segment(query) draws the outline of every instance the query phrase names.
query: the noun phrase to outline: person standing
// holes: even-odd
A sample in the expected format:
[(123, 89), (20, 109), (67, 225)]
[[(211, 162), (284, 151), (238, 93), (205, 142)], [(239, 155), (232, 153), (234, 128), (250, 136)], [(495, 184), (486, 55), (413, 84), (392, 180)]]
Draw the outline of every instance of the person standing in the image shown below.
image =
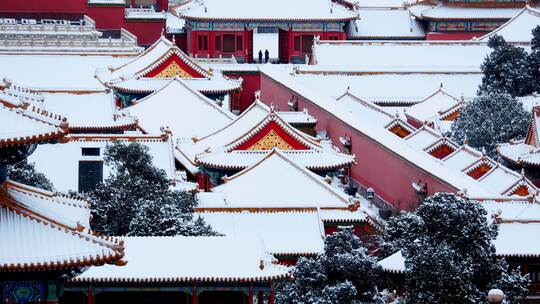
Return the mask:
[(259, 58), (259, 63), (262, 63), (262, 59), (263, 55), (262, 50), (259, 50), (258, 56)]
[(269, 52), (267, 48), (265, 51), (265, 63), (268, 63), (269, 59)]

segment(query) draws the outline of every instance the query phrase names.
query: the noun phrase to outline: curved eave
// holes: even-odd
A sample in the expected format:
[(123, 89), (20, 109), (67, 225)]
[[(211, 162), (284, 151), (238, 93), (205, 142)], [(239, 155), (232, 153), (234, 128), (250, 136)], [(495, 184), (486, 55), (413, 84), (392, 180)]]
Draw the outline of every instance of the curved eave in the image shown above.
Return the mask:
[[(224, 170), (242, 170), (248, 168), (251, 164), (245, 165), (227, 163), (207, 162), (200, 159), (196, 159), (196, 163), (200, 166), (213, 169)], [(310, 165), (308, 164), (304, 166), (309, 170), (322, 171), (332, 171), (340, 169), (354, 164), (354, 159), (350, 159), (352, 160), (342, 162), (324, 165)], [(255, 159), (252, 163), (256, 163)]]
[(48, 142), (50, 141), (59, 139), (66, 135), (66, 132), (62, 130), (57, 130), (56, 132), (41, 134), (29, 136), (12, 138), (6, 139), (0, 139), (0, 147), (6, 147), (20, 145), (32, 144)]
[(129, 278), (75, 278), (70, 281), (72, 284), (83, 283), (101, 284), (108, 283), (150, 283), (241, 283), (264, 282), (286, 279), (290, 276), (287, 272), (283, 274), (271, 276), (260, 276), (247, 278), (237, 277), (185, 277), (164, 277), (142, 278), (133, 277)]
[(83, 131), (107, 131), (120, 130), (124, 131), (138, 126), (138, 122), (133, 122), (131, 123), (122, 124), (114, 125), (92, 126), (70, 126), (69, 129), (70, 132)]
[(0, 264), (0, 272), (26, 272), (30, 271), (34, 272), (39, 271), (64, 270), (82, 268), (92, 266), (100, 266), (106, 264), (110, 264), (121, 259), (124, 255), (120, 253), (115, 253), (117, 254), (102, 255), (86, 258), (69, 258), (69, 260), (61, 260), (42, 263), (26, 263)]
[(344, 22), (357, 19), (357, 16), (353, 16), (340, 18), (298, 18), (290, 19), (268, 18), (223, 18), (201, 17), (184, 15), (180, 15), (181, 18), (192, 21), (232, 21), (255, 22)]
[[(156, 91), (158, 90), (143, 88), (145, 87), (137, 88), (127, 88), (119, 86), (117, 86), (113, 84), (109, 84), (108, 87), (117, 91), (127, 93), (150, 94)], [(203, 94), (210, 94), (229, 93), (233, 92), (238, 91), (241, 89), (241, 85), (237, 85), (239, 86), (234, 87), (219, 89), (208, 89), (196, 90)]]
[(511, 17), (431, 17), (421, 16), (420, 19), (431, 21), (454, 21), (473, 20), (494, 21), (503, 21), (503, 22), (507, 21), (511, 19)]

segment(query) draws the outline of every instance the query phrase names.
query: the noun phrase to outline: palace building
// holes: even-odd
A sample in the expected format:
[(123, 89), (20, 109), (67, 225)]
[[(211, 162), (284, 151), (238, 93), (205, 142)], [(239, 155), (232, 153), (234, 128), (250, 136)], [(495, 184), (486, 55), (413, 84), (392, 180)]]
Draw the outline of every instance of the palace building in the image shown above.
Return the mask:
[(278, 33), (279, 48), (278, 53), (279, 61), (285, 63), (291, 62), (295, 63), (306, 62), (306, 56), (310, 55), (314, 37), (319, 35), (322, 39), (335, 40), (341, 40), (346, 38), (345, 26), (347, 22), (358, 18), (357, 14), (338, 4), (324, 0), (305, 0), (291, 1), (281, 0), (268, 3), (259, 2), (254, 5), (253, 1), (235, 0), (225, 2), (218, 0), (203, 0), (184, 3), (172, 9), (173, 14), (185, 21), (187, 40), (187, 52), (196, 57), (234, 57), (239, 62), (252, 62), (254, 52), (260, 51), (253, 49), (254, 32), (271, 32)]
[(208, 189), (221, 183), (221, 178), (226, 175), (230, 176), (261, 160), (266, 155), (267, 151), (276, 147), (283, 150), (285, 154), (299, 164), (323, 176), (334, 173), (349, 166), (354, 163), (354, 155), (349, 155), (337, 152), (328, 141), (323, 141), (296, 129), (283, 119), (278, 112), (257, 100), (247, 110), (231, 122), (213, 133), (179, 142), (176, 153), (183, 167), (193, 175), (198, 175), (199, 184), (202, 189)]
[[(360, 191), (374, 190), (382, 206), (390, 205), (398, 209), (413, 209), (427, 195), (438, 192), (460, 192), (471, 198), (501, 198), (517, 195), (533, 197), (538, 189), (524, 176), (487, 157), (481, 152), (466, 146), (459, 146), (444, 135), (440, 129), (434, 129), (424, 123), (420, 128), (416, 128), (403, 120), (401, 114), (388, 114), (388, 109), (354, 96), (350, 91), (339, 98), (331, 97), (307, 85), (293, 75), (268, 65), (261, 68), (261, 96), (263, 100), (272, 100), (275, 107), (282, 109), (288, 108), (292, 100), (300, 108), (306, 108), (318, 121), (316, 130), (327, 134), (338, 147), (355, 155), (360, 155), (350, 170), (350, 178), (358, 186)], [(397, 170), (403, 173), (390, 175), (383, 173)], [(324, 86), (317, 89), (324, 90)]]
[(163, 87), (172, 79), (176, 77), (181, 78), (198, 91), (213, 99), (228, 100), (232, 108), (237, 107), (239, 94), (242, 82), (241, 80), (228, 79), (221, 74), (205, 69), (189, 57), (172, 42), (162, 37), (151, 46), (134, 59), (118, 67), (110, 68), (106, 71), (101, 70), (95, 75), (104, 85), (114, 90), (121, 106), (128, 106), (132, 104), (133, 100), (145, 97)]
[(278, 265), (276, 260), (269, 254), (263, 244), (257, 239), (232, 237), (125, 237), (125, 259), (129, 262), (122, 266), (109, 265), (91, 268), (68, 283), (64, 298), (67, 303), (82, 303), (127, 304), (137, 302), (151, 303), (214, 304), (228, 304), (247, 303), (274, 304), (276, 282), (289, 278), (289, 269), (282, 265)]
[(371, 203), (366, 198), (349, 196), (339, 187), (340, 183), (329, 178), (325, 179), (295, 162), (277, 147), (265, 154), (260, 161), (229, 177), (223, 177), (223, 184), (212, 188), (210, 192), (201, 192), (197, 194), (199, 204), (196, 210), (216, 230), (229, 236), (250, 237), (261, 238), (269, 250), (281, 263), (294, 264), (298, 257), (314, 255), (323, 252), (323, 236), (337, 230), (337, 226), (353, 226), (356, 234), (366, 239), (381, 229), (378, 217), (369, 207)]

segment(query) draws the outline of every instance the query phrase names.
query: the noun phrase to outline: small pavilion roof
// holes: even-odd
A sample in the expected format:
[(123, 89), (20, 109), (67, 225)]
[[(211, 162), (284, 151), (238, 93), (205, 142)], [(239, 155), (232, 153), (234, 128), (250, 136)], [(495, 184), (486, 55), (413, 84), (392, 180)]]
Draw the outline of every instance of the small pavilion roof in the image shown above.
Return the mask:
[(463, 101), (447, 93), (441, 86), (437, 91), (424, 99), (420, 102), (406, 109), (406, 116), (422, 124), (426, 122), (435, 122), (441, 120), (451, 112), (460, 110), (463, 105)]
[(123, 245), (120, 240), (107, 237), (100, 237), (92, 234), (88, 224), (90, 212), (87, 202), (55, 194), (50, 192), (13, 182), (8, 180), (0, 190), (0, 272), (52, 270), (80, 268), (118, 261), (123, 257)]
[[(319, 176), (295, 162), (278, 148), (268, 152), (261, 160), (241, 171), (229, 177), (223, 177), (224, 183), (212, 189), (213, 194), (221, 195), (224, 199), (224, 203), (219, 203), (212, 207), (225, 208), (276, 208), (280, 209), (301, 208), (330, 208), (347, 209), (353, 204), (353, 200), (343, 192), (331, 186)], [(213, 204), (207, 205), (203, 203), (199, 208), (211, 208)]]
[(507, 22), (492, 32), (478, 39), (482, 41), (486, 41), (494, 35), (499, 35), (509, 42), (530, 42), (532, 38), (532, 31), (536, 26), (540, 25), (540, 10), (526, 5), (520, 12)]
[(98, 73), (97, 76), (102, 81), (108, 83), (113, 83), (132, 78), (137, 78), (146, 76), (162, 66), (170, 59), (178, 59), (177, 65), (183, 65), (180, 69), (185, 72), (187, 78), (202, 78), (211, 76), (210, 72), (200, 66), (174, 44), (162, 35), (155, 43), (132, 60), (118, 67), (109, 69), (110, 73)]
[(295, 154), (299, 156), (297, 160), (302, 164), (312, 169), (327, 170), (337, 169), (354, 163), (354, 156), (346, 155), (335, 151), (326, 143), (322, 143), (317, 139), (298, 130), (291, 126), (272, 109), (265, 105), (260, 101), (255, 101), (247, 110), (226, 126), (201, 138), (194, 138), (190, 141), (185, 141), (179, 144), (178, 151), (182, 163), (187, 163), (186, 167), (193, 166), (197, 164), (215, 168), (243, 169), (258, 161), (273, 147), (280, 147), (290, 157)]
[(85, 283), (105, 284), (112, 283), (185, 283), (206, 282), (221, 283), (268, 282), (288, 278), (288, 268), (280, 265), (276, 265), (273, 259), (257, 239), (226, 237), (178, 237), (125, 237), (125, 258), (127, 264), (120, 266), (108, 265), (101, 267), (93, 267), (71, 281), (72, 284)]
[(405, 271), (405, 260), (403, 256), (402, 255), (401, 251), (398, 251), (386, 258), (379, 261), (378, 263), (381, 267), (384, 272), (399, 274), (404, 273)]
[[(358, 18), (357, 14), (345, 8), (330, 1), (322, 0), (297, 0), (293, 1), (281, 0), (274, 0), (271, 6), (260, 0), (255, 1), (243, 0), (231, 0), (226, 2), (218, 0), (202, 0), (190, 5), (187, 10), (180, 6), (176, 12), (180, 17), (190, 20), (240, 21), (287, 21), (291, 22), (298, 21), (345, 21)], [(264, 10), (260, 8), (264, 6)]]
[(516, 141), (512, 141), (508, 143), (500, 144), (496, 148), (498, 153), (504, 158), (518, 165), (527, 165), (535, 167), (540, 167), (540, 137), (539, 133), (540, 123), (540, 107), (535, 106), (532, 110), (532, 117), (529, 126), (526, 138), (524, 140)]
[(67, 132), (68, 128), (67, 119), (57, 114), (48, 111), (42, 108), (26, 103), (19, 106), (14, 106), (0, 101), (0, 147), (5, 146), (30, 144), (56, 140), (64, 136)]
[(174, 138), (191, 138), (198, 135), (216, 131), (232, 121), (235, 115), (225, 110), (216, 105), (215, 101), (211, 100), (189, 86), (183, 79), (176, 77), (168, 82), (164, 87), (138, 101), (123, 111), (138, 118), (140, 128), (149, 133), (157, 134), (161, 133), (162, 127), (169, 127), (173, 134)]

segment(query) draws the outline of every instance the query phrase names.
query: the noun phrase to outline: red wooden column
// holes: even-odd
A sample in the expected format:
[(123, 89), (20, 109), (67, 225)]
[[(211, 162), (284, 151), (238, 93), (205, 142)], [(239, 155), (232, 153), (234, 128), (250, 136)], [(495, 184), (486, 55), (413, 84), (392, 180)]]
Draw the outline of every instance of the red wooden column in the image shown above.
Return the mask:
[(289, 29), (288, 36), (289, 34), (288, 40), (289, 38), (289, 43), (287, 53), (288, 54), (287, 58), (287, 62), (290, 63), (291, 61), (292, 56), (294, 48), (294, 36), (292, 26), (290, 26)]
[(259, 291), (257, 295), (258, 303), (259, 303), (263, 304), (264, 302), (264, 295), (263, 291)]
[(88, 289), (87, 300), (87, 304), (93, 304), (93, 295), (91, 286), (89, 286)]
[(253, 304), (254, 302), (253, 286), (250, 286), (249, 292), (248, 301), (249, 304)]
[(272, 284), (271, 287), (270, 294), (268, 298), (268, 304), (273, 304), (275, 303), (274, 294), (274, 284)]
[(193, 287), (192, 302), (192, 304), (198, 304), (198, 296), (197, 287), (195, 284)]

